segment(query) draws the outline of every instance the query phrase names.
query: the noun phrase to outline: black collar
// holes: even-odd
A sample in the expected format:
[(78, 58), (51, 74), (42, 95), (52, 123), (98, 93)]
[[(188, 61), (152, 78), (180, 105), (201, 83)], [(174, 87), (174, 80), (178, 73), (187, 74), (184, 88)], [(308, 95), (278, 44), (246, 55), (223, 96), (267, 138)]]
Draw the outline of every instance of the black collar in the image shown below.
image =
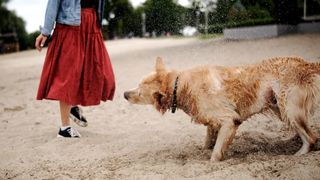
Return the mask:
[(171, 111), (172, 113), (176, 113), (175, 112), (177, 108), (177, 86), (179, 78), (179, 76), (177, 76), (174, 83), (173, 98), (172, 96)]

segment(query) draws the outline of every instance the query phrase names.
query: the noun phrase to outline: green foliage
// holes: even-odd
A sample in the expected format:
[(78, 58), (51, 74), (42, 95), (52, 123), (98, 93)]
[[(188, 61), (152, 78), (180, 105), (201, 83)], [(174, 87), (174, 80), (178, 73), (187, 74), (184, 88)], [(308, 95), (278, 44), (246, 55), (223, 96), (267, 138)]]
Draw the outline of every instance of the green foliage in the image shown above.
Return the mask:
[(1, 7), (5, 4), (9, 2), (9, 0), (0, 0), (0, 5)]
[(27, 45), (28, 49), (36, 48), (34, 47), (36, 38), (40, 35), (40, 31), (36, 31), (34, 32), (33, 32), (29, 34), (28, 33)]
[(213, 18), (215, 19), (215, 23), (223, 23), (227, 22), (228, 18), (228, 15), (231, 8), (234, 3), (234, 1), (232, 0), (218, 0), (217, 2), (217, 6), (215, 16)]
[(188, 26), (198, 27), (200, 22), (200, 6), (199, 1), (192, 1), (191, 3), (191, 7), (193, 8), (187, 9), (186, 14), (186, 24), (190, 25)]
[[(230, 27), (247, 26), (268, 24), (272, 23), (285, 24), (297, 24), (301, 19), (302, 14), (303, 10), (303, 0), (217, 0), (216, 7), (214, 11), (209, 12), (209, 33), (218, 33), (222, 32), (223, 28)], [(200, 16), (193, 21), (198, 21), (200, 18), (200, 31), (203, 32), (203, 12), (201, 12)], [(193, 0), (192, 7), (193, 11), (198, 11), (199, 7), (197, 5), (198, 0)], [(314, 9), (318, 8), (313, 4), (309, 6), (311, 8), (310, 12), (314, 12)]]
[(186, 8), (180, 6), (172, 0), (147, 0), (141, 8), (134, 9), (128, 0), (107, 0), (105, 10), (105, 18), (107, 19), (108, 23), (107, 27), (104, 27), (105, 37), (112, 39), (117, 37), (138, 36), (142, 36), (142, 14), (145, 13), (146, 15), (146, 31), (150, 33), (154, 32), (159, 35), (165, 32), (169, 32), (172, 34), (178, 34), (184, 23), (188, 18), (186, 14)]
[(134, 12), (130, 16), (126, 17), (129, 18), (125, 21), (129, 23), (125, 24), (124, 25), (128, 28), (127, 33), (133, 33), (134, 36), (142, 36), (142, 16), (143, 10), (142, 8), (138, 8), (132, 11)]
[(318, 15), (320, 14), (320, 0), (314, 0), (312, 1), (308, 0), (307, 2), (306, 0), (307, 6), (307, 10), (306, 14), (307, 16)]
[(12, 33), (16, 33), (17, 35), (17, 41), (19, 42), (20, 48), (21, 50), (28, 49), (27, 40), (28, 42), (28, 35), (25, 29), (25, 23), (22, 18), (18, 17), (15, 13), (15, 12), (10, 11), (3, 5), (9, 1), (7, 0), (1, 0), (0, 3), (1, 3), (0, 12), (1, 16), (0, 17), (0, 33), (3, 34)]
[(279, 24), (296, 24), (298, 23), (300, 19), (298, 11), (298, 4), (297, 0), (274, 0), (275, 2), (275, 18)]
[(199, 37), (200, 39), (205, 40), (219, 38), (223, 37), (223, 34), (219, 33), (215, 33), (209, 34), (211, 33), (207, 34), (201, 34)]
[[(263, 19), (249, 19), (241, 21), (235, 22), (230, 22), (219, 24), (210, 25), (208, 29), (208, 33), (210, 34), (217, 33), (222, 33), (223, 31), (223, 29), (227, 28), (242, 27), (247, 26), (245, 27), (260, 25), (274, 24), (275, 22), (276, 21), (272, 18), (265, 18)], [(200, 30), (201, 33), (204, 33), (204, 29), (202, 27)]]
[(136, 32), (137, 26), (139, 22), (135, 19), (133, 18), (137, 18), (137, 14), (135, 13), (133, 8), (131, 4), (128, 0), (107, 0), (106, 3), (105, 12), (104, 16), (108, 22), (107, 31), (108, 38), (112, 39), (116, 37), (123, 37), (127, 36), (130, 32)]
[(169, 32), (173, 34), (178, 34), (183, 25), (183, 20), (184, 8), (178, 5), (174, 2), (171, 0), (147, 0), (144, 5), (144, 9), (146, 14), (146, 28), (149, 33), (154, 32), (158, 35), (163, 34), (161, 33)]

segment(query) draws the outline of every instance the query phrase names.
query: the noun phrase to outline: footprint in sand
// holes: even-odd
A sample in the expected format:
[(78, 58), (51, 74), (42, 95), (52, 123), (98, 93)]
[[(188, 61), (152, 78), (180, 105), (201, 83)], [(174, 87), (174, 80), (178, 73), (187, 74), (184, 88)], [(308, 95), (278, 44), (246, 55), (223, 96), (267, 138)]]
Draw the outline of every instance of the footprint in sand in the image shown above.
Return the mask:
[(12, 107), (5, 107), (4, 110), (6, 112), (14, 112), (21, 111), (25, 109), (25, 106), (16, 106)]
[(39, 78), (37, 77), (27, 77), (29, 78), (19, 79), (17, 80), (16, 83), (23, 82), (27, 81), (36, 80)]

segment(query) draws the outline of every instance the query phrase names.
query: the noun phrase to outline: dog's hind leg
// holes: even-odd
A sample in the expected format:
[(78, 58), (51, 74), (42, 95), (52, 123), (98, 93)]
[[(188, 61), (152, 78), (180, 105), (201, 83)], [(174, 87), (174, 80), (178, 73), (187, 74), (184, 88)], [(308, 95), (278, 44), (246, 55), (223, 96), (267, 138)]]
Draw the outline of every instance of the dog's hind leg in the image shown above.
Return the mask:
[(292, 124), (294, 128), (299, 135), (302, 140), (303, 144), (299, 151), (294, 154), (297, 155), (302, 155), (308, 153), (310, 150), (311, 145), (314, 145), (316, 141), (316, 137), (313, 133), (308, 125), (305, 117), (301, 116), (297, 116)]
[[(314, 134), (311, 130), (308, 124), (308, 120), (312, 106), (312, 100), (308, 95), (308, 90), (304, 88), (302, 88), (298, 86), (293, 86), (290, 90), (286, 91), (287, 93), (287, 97), (280, 100), (282, 101), (280, 107), (281, 115), (282, 119), (283, 119), (289, 122), (290, 126), (295, 130), (302, 140), (303, 144), (299, 151), (295, 155), (300, 155), (308, 153), (310, 150), (310, 146), (316, 143), (316, 137)], [(284, 99), (286, 100), (284, 103)]]
[(216, 140), (218, 132), (215, 128), (209, 125), (207, 125), (207, 133), (205, 141), (204, 149), (212, 149), (214, 147)]
[(229, 122), (224, 122), (219, 130), (215, 145), (212, 153), (211, 160), (213, 162), (222, 160), (224, 156), (224, 154), (228, 147), (231, 143), (235, 135), (239, 124), (233, 122), (235, 121), (227, 121)]

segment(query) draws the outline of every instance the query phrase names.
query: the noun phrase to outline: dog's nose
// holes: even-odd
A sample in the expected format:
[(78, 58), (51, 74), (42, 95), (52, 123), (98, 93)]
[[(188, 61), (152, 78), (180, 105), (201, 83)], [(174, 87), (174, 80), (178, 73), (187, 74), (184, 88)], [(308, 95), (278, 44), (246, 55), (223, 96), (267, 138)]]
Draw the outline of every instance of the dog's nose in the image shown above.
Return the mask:
[(129, 98), (129, 92), (124, 92), (124, 97), (127, 101)]

